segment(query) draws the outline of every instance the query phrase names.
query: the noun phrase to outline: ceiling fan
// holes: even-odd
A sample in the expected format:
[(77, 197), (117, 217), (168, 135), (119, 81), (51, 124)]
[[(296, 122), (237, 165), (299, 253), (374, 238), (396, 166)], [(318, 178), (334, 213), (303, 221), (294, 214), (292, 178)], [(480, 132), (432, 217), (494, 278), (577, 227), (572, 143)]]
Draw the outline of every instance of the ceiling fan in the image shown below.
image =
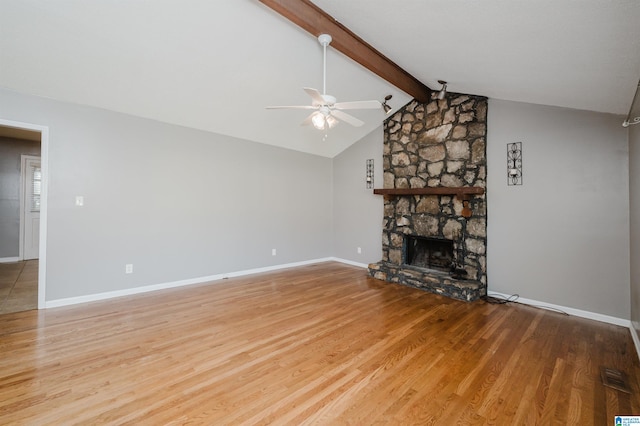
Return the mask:
[(353, 116), (342, 111), (344, 110), (357, 109), (378, 109), (383, 107), (382, 103), (376, 100), (347, 102), (336, 102), (336, 97), (326, 94), (326, 52), (327, 46), (332, 42), (332, 37), (327, 34), (321, 34), (317, 39), (323, 47), (323, 91), (321, 94), (317, 89), (309, 88), (304, 88), (304, 91), (312, 98), (312, 105), (286, 106), (271, 106), (266, 109), (302, 109), (315, 110), (300, 125), (307, 125), (312, 124), (316, 129), (325, 130), (333, 127), (341, 121), (345, 122), (356, 127), (362, 126), (364, 122)]

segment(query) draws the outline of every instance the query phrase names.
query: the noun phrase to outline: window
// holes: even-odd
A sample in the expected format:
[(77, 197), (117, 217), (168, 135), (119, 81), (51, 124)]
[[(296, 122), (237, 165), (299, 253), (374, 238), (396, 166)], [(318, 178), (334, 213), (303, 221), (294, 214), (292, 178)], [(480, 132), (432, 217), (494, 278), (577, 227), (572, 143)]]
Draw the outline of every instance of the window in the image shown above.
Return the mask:
[(41, 192), (42, 178), (41, 167), (38, 165), (32, 165), (30, 172), (32, 180), (32, 184), (30, 197), (31, 201), (30, 203), (31, 207), (31, 212), (40, 212), (40, 200)]

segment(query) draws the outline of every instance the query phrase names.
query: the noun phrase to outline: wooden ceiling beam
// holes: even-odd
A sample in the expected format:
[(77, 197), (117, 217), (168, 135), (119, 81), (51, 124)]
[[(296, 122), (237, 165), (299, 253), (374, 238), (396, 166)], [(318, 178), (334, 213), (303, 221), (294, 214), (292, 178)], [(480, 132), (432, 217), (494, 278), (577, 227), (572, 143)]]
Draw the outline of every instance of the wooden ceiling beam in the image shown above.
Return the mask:
[(329, 34), (332, 38), (331, 46), (398, 88), (410, 95), (420, 102), (429, 102), (432, 90), (385, 56), (317, 6), (308, 0), (259, 0), (259, 1), (318, 38), (319, 34)]

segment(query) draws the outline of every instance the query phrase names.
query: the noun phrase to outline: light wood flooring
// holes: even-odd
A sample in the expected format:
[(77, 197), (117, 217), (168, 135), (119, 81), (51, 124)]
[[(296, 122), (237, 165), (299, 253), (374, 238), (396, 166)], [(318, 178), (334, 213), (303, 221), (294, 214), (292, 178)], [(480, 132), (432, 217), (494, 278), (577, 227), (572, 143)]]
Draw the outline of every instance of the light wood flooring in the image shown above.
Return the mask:
[(37, 309), (38, 293), (38, 260), (30, 260), (21, 262), (9, 263), (0, 263), (0, 314)]
[[(640, 367), (629, 329), (516, 304), (463, 303), (411, 288), (373, 280), (363, 269), (331, 262), (303, 267), (69, 307), (0, 315), (0, 424), (62, 425), (129, 424), (141, 425), (188, 424), (224, 425), (229, 424), (345, 424), (360, 425), (383, 424), (612, 425), (614, 415), (640, 414), (639, 387)], [(602, 385), (599, 375), (600, 365), (620, 369), (629, 375), (631, 395)]]

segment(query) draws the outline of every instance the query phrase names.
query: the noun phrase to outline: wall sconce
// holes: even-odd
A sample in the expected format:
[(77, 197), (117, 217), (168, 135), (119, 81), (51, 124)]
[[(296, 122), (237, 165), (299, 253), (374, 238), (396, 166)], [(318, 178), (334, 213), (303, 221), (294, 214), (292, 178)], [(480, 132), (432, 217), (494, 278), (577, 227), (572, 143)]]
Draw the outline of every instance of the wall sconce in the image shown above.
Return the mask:
[[(633, 100), (631, 101), (631, 105), (629, 108), (629, 113), (622, 123), (622, 127), (628, 127), (634, 124), (640, 124), (640, 115), (634, 118), (633, 110), (635, 105), (638, 98), (638, 92), (640, 92), (640, 81), (638, 81), (638, 86), (636, 87), (636, 91), (633, 96)], [(637, 113), (640, 114), (640, 112)]]
[(387, 101), (389, 101), (392, 97), (392, 95), (390, 94), (386, 96), (385, 96), (384, 100), (382, 103), (382, 107), (385, 113), (388, 114), (392, 108), (392, 107), (388, 105)]
[[(640, 91), (640, 81), (639, 81), (630, 107), (629, 112), (627, 116), (622, 124), (623, 127), (628, 127), (632, 125), (640, 124), (640, 111), (636, 114), (633, 115), (634, 107), (637, 107), (636, 102), (638, 98), (638, 94)], [(634, 117), (634, 115), (639, 115), (637, 116)]]
[(372, 159), (367, 159), (366, 162), (366, 188), (369, 189), (373, 189), (374, 181), (374, 160)]
[(522, 185), (522, 142), (517, 142), (513, 143), (507, 143), (507, 180), (509, 186), (518, 185)]
[(438, 84), (439, 82), (442, 86), (442, 87), (438, 93), (437, 98), (437, 99), (442, 100), (446, 96), (447, 90), (447, 82), (443, 80), (438, 80)]

